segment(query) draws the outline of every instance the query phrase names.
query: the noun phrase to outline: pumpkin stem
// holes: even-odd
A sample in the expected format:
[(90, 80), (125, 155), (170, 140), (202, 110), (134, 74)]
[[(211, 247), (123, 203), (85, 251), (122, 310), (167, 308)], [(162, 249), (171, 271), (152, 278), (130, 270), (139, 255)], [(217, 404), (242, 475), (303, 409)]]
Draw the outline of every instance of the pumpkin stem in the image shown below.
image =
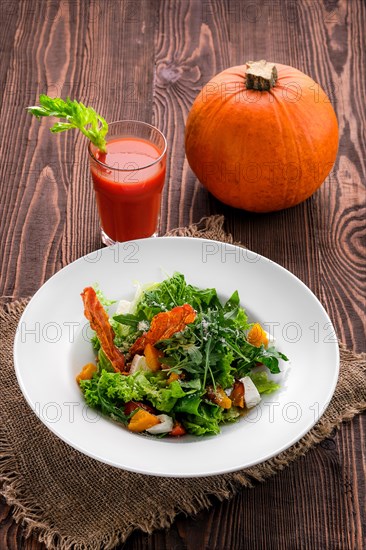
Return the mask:
[(274, 87), (277, 80), (278, 74), (275, 65), (264, 60), (255, 62), (251, 61), (246, 62), (247, 67), (246, 76), (246, 88), (251, 89), (263, 91), (269, 91), (273, 87)]

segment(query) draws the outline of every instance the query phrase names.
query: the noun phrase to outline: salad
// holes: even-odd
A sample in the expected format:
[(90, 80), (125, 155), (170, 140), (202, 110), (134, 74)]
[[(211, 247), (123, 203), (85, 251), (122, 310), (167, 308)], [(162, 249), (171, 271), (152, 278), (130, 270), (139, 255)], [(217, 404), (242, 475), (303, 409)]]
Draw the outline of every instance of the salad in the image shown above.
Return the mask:
[(107, 311), (114, 301), (106, 300), (99, 288), (87, 287), (82, 294), (85, 315), (94, 331), (92, 342), (96, 355), (96, 363), (87, 363), (76, 378), (87, 404), (126, 426), (132, 432), (150, 434), (156, 436), (182, 436), (187, 433), (198, 436), (219, 434), (221, 425), (238, 421), (247, 410), (259, 404), (262, 394), (269, 394), (277, 390), (280, 386), (267, 375), (280, 373), (280, 360), (287, 361), (287, 357), (276, 349), (273, 340), (258, 323), (249, 323), (236, 290), (225, 303), (221, 302), (214, 288), (201, 289), (187, 283), (182, 273), (175, 273), (162, 282), (138, 287), (135, 297), (132, 301), (120, 300), (115, 313), (110, 317)]

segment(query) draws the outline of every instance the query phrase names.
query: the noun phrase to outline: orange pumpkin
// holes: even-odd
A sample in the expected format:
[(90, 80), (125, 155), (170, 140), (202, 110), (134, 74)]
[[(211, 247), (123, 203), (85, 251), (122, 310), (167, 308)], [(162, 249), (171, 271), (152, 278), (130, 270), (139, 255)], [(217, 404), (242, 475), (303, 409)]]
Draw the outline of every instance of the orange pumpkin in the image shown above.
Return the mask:
[(255, 212), (270, 212), (293, 206), (305, 200), (317, 190), (329, 173), (335, 161), (338, 147), (338, 125), (334, 110), (324, 91), (309, 77), (293, 67), (260, 61), (224, 70), (205, 85), (193, 104), (187, 120), (185, 139), (186, 156), (193, 171), (204, 186), (219, 200), (231, 206)]
[(269, 342), (268, 337), (266, 333), (259, 323), (255, 323), (251, 328), (248, 334), (247, 339), (250, 344), (254, 346), (259, 347), (263, 344), (266, 348), (267, 347)]

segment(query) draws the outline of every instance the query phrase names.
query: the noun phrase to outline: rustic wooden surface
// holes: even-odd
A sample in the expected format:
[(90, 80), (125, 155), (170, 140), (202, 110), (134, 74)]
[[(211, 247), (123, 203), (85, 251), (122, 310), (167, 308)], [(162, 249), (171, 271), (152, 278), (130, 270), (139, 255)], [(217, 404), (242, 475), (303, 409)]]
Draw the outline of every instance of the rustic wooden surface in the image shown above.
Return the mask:
[[(363, 282), (365, 221), (365, 149), (363, 139), (365, 127), (365, 4), (361, 1), (303, 0), (297, 2), (185, 0), (0, 0), (1, 180), (0, 294), (5, 300), (34, 293), (46, 279), (70, 261), (101, 246), (96, 209), (90, 183), (84, 139), (73, 133), (50, 137), (47, 119), (40, 123), (25, 113), (24, 106), (34, 104), (40, 92), (77, 98), (91, 104), (109, 120), (136, 118), (154, 123), (166, 134), (169, 146), (168, 177), (164, 198), (160, 232), (200, 219), (205, 214), (224, 213), (227, 229), (241, 242), (293, 271), (314, 291), (328, 311), (341, 339), (359, 352), (364, 347), (365, 307)], [(207, 194), (191, 172), (184, 157), (183, 134), (186, 115), (201, 86), (224, 67), (263, 58), (295, 66), (312, 76), (327, 91), (337, 112), (340, 129), (340, 144), (337, 162), (325, 184), (311, 199), (295, 208), (275, 214), (255, 216), (223, 206)], [(219, 503), (194, 518), (179, 517), (168, 531), (159, 531), (150, 536), (135, 532), (122, 548), (129, 549), (259, 549), (362, 549), (365, 533), (364, 418), (358, 417), (282, 473), (252, 490), (245, 490), (229, 502)], [(44, 549), (34, 536), (25, 540), (23, 528), (13, 522), (10, 508), (3, 502), (0, 508), (0, 549)]]

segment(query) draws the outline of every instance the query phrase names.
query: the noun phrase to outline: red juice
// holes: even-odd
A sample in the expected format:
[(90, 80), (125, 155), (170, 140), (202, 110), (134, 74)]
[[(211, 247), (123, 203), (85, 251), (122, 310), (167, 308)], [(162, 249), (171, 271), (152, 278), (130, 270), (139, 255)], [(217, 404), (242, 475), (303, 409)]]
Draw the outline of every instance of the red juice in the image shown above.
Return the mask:
[(152, 236), (156, 232), (160, 210), (161, 196), (164, 184), (166, 168), (165, 155), (150, 141), (137, 137), (116, 137), (107, 141), (107, 154), (91, 148), (91, 171), (101, 223), (102, 231), (113, 241), (124, 241)]

